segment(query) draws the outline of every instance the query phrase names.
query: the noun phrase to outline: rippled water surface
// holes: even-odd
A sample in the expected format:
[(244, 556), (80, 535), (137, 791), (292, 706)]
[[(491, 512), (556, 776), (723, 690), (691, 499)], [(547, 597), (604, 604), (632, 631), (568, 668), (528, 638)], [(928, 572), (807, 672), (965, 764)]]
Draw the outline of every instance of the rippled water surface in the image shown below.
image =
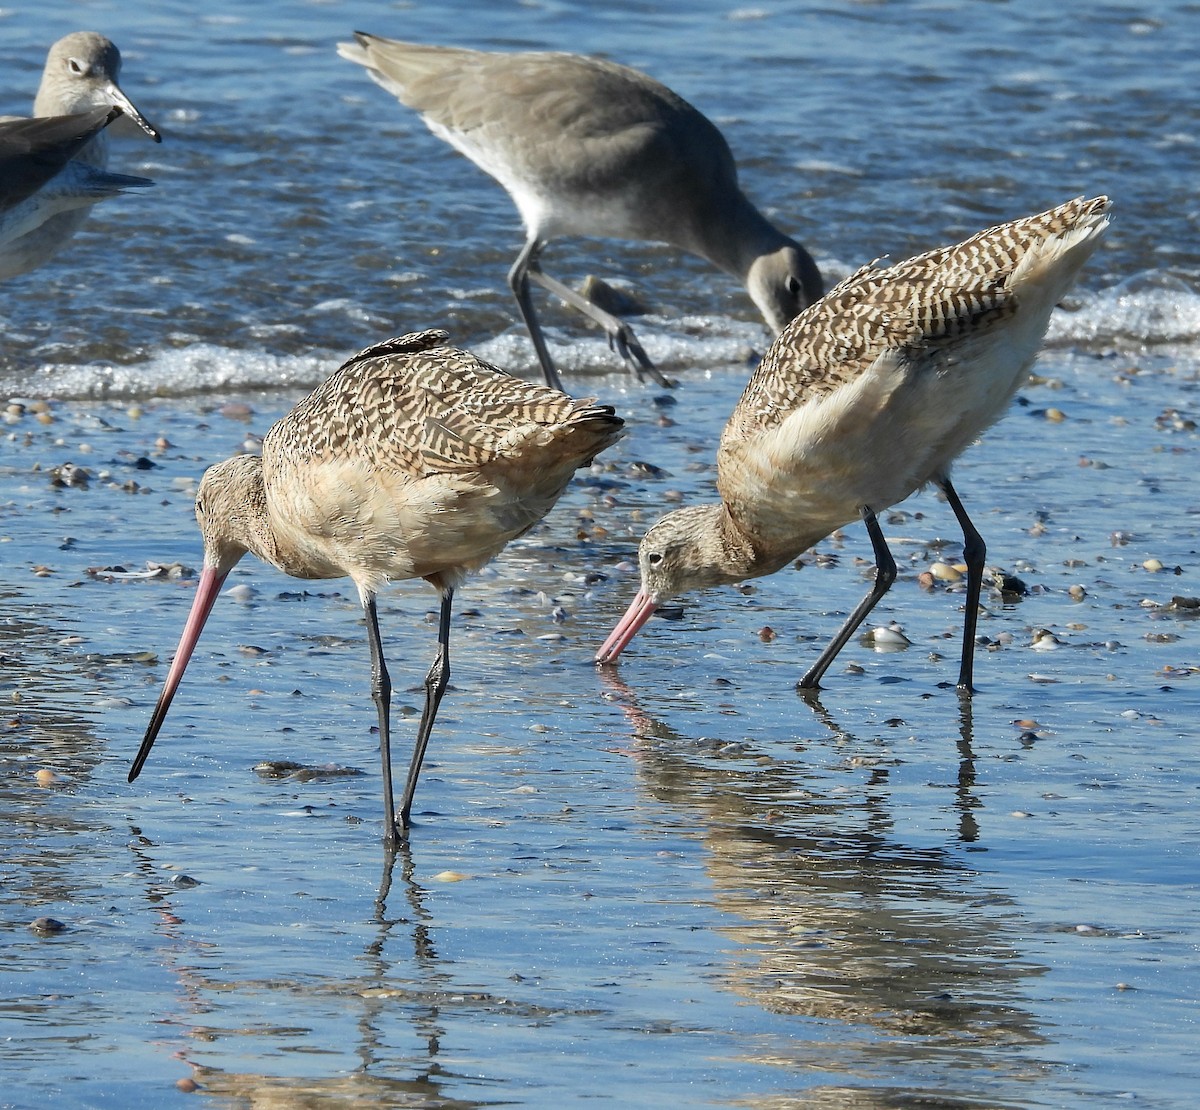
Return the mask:
[[(49, 42), (86, 25), (122, 46), (125, 90), (167, 136), (161, 147), (121, 143), (114, 166), (158, 180), (150, 194), (101, 205), (66, 258), (3, 286), (0, 384), (14, 398), (0, 444), (0, 692), (6, 700), (0, 761), (0, 1107), (259, 1106), (715, 1105), (764, 1107), (1191, 1107), (1196, 1083), (1198, 755), (1196, 525), (1197, 253), (1195, 4), (896, 3), (719, 5), (413, 3), (119, 4), (114, 1), (0, 9), (0, 112), (26, 110)], [(534, 365), (503, 280), (522, 235), (502, 192), (333, 52), (353, 28), (429, 41), (599, 51), (654, 72), (719, 121), (738, 156), (747, 190), (810, 247), (831, 278), (884, 253), (896, 258), (1087, 191), (1115, 197), (1110, 239), (1052, 325), (1050, 348), (1005, 421), (962, 459), (955, 480), (1000, 567), (1027, 591), (987, 597), (973, 704), (954, 693), (962, 598), (955, 585), (921, 589), (918, 572), (962, 553), (952, 513), (927, 491), (883, 521), (902, 573), (876, 621), (900, 625), (912, 646), (887, 655), (856, 639), (843, 651), (815, 705), (796, 696), (795, 680), (866, 588), (872, 555), (863, 528), (849, 528), (774, 577), (693, 597), (678, 620), (654, 620), (611, 672), (593, 669), (591, 655), (637, 588), (630, 553), (663, 504), (711, 497), (713, 444), (766, 337), (732, 280), (656, 246), (562, 242), (546, 253), (552, 272), (629, 280), (652, 309), (637, 331), (681, 383), (671, 396), (627, 382), (601, 338), (563, 310), (546, 309), (563, 363), (627, 417), (631, 434), (574, 484), (552, 515), (459, 592), (452, 677), (418, 794), (410, 848), (385, 869), (367, 648), (356, 594), (348, 582), (297, 582), (247, 559), (230, 578), (143, 777), (124, 781), (188, 607), (201, 552), (190, 503), (204, 467), (248, 445), (348, 352), (394, 332), (434, 325), (517, 370)], [(396, 693), (395, 746), (404, 751), (435, 642), (435, 595), (409, 582), (381, 594), (380, 611)]]

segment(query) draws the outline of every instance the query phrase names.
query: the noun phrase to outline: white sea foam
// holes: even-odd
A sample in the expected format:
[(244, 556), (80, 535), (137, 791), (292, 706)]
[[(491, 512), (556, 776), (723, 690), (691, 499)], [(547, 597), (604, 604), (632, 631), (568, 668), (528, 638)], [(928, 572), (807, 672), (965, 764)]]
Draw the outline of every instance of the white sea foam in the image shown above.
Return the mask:
[[(325, 378), (353, 351), (289, 355), (200, 343), (155, 352), (147, 361), (127, 365), (45, 363), (29, 373), (10, 378), (3, 388), (8, 396), (43, 397), (137, 398), (276, 388), (309, 388)], [(1164, 348), (1200, 353), (1200, 296), (1185, 279), (1165, 271), (1140, 274), (1102, 292), (1073, 292), (1052, 317), (1046, 345), (1055, 348), (1138, 350)], [(771, 339), (758, 321), (709, 314), (680, 317), (642, 316), (633, 321), (637, 336), (653, 362), (667, 372), (699, 368), (739, 368), (753, 366)], [(560, 369), (567, 375), (600, 375), (621, 371), (621, 361), (599, 331), (547, 331), (548, 346)], [(535, 355), (525, 329), (515, 326), (472, 347), (481, 358), (533, 380), (540, 376)]]
[(1047, 340), (1051, 345), (1108, 346), (1120, 347), (1200, 346), (1200, 293), (1186, 280), (1169, 272), (1153, 271), (1134, 275), (1121, 283), (1099, 293), (1075, 295), (1052, 318)]
[(197, 344), (183, 348), (160, 351), (144, 362), (129, 365), (63, 364), (45, 363), (29, 373), (11, 380), (6, 390), (8, 395), (31, 397), (144, 398), (213, 392), (310, 385), (322, 380), (340, 363), (335, 355), (280, 356), (258, 351), (233, 349), (210, 344)]

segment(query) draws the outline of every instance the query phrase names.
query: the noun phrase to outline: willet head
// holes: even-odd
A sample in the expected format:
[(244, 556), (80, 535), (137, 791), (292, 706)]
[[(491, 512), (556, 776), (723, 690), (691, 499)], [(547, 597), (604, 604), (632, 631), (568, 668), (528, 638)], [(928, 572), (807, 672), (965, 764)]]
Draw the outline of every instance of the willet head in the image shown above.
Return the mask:
[(55, 42), (50, 49), (34, 105), (34, 116), (45, 116), (74, 114), (109, 105), (119, 107), (131, 122), (157, 142), (161, 142), (161, 135), (145, 118), (119, 86), (121, 55), (115, 44), (99, 33), (82, 31), (69, 34)]

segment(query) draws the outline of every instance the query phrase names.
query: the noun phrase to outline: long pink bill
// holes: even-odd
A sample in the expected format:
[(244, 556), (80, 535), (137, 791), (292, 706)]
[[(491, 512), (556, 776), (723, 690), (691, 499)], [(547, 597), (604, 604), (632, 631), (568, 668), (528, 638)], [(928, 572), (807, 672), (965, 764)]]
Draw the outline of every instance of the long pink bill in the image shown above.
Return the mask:
[(602, 664), (612, 663), (630, 642), (658, 607), (644, 591), (639, 591), (624, 615), (616, 625), (595, 656), (595, 662)]
[(138, 777), (154, 743), (205, 623), (228, 574), (206, 567), (201, 572), (192, 607), (170, 669), (139, 750), (128, 773), (128, 781), (132, 782)]

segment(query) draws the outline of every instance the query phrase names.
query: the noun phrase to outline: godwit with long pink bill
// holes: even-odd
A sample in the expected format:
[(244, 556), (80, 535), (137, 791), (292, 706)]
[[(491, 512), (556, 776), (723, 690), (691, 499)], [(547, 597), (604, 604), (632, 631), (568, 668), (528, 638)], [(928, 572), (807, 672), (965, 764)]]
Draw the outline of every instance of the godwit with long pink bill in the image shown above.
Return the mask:
[[(205, 471), (194, 506), (204, 542), (204, 562), (192, 608), (171, 667), (128, 778), (134, 781), (148, 756), (212, 606), (230, 571), (248, 551), (292, 576), (307, 579), (351, 577), (364, 607), (372, 666), (372, 694), (378, 709), (385, 813), (385, 841), (391, 844), (409, 823), (412, 801), (429, 737), (449, 676), (449, 643), (452, 597), (469, 572), (476, 570), (547, 515), (574, 473), (620, 437), (624, 423), (611, 409), (530, 384), (446, 344), (445, 331), (425, 331), (387, 340), (354, 356), (266, 433), (260, 456), (238, 455)], [(393, 805), (390, 747), (390, 680), (382, 651), (375, 596), (385, 581), (423, 577), (441, 597), (437, 652), (425, 682), (426, 698), (400, 808)]]
[(702, 258), (742, 281), (774, 334), (823, 292), (819, 269), (804, 247), (775, 228), (740, 190), (733, 156), (722, 134), (705, 116), (665, 86), (636, 70), (599, 59), (557, 52), (499, 53), (408, 43), (355, 31), (356, 42), (338, 44), (339, 55), (365, 67), (375, 81), (421, 115), (430, 129), (494, 178), (507, 190), (523, 220), (527, 240), (507, 275), (548, 385), (562, 388), (531, 299), (531, 280), (599, 324), (632, 373), (662, 378), (627, 324), (541, 269), (541, 253), (550, 239), (572, 236), (663, 242)]
[(134, 188), (153, 186), (151, 179), (112, 173), (77, 159), (76, 155), (95, 135), (122, 114), (119, 107), (99, 108), (80, 114), (0, 121), (0, 272), (6, 267), (9, 247), (59, 213), (91, 205)]
[[(96, 32), (75, 32), (62, 37), (51, 46), (33, 107), (33, 117), (70, 115), (88, 112), (97, 108), (119, 107), (128, 120), (116, 123), (113, 131), (135, 133), (138, 129), (159, 143), (160, 134), (142, 115), (118, 84), (121, 65), (120, 52), (110, 40)], [(57, 254), (73, 236), (87, 218), (90, 206), (78, 206), (70, 210), (59, 212), (10, 244), (0, 262), (0, 281), (39, 266)], [(108, 131), (100, 131), (75, 155), (75, 159), (103, 171), (108, 166)], [(24, 117), (4, 116), (0, 120), (13, 121)]]
[(930, 482), (942, 490), (964, 533), (964, 557), (968, 570), (959, 689), (972, 693), (974, 640), (985, 555), (985, 543), (971, 522), (949, 477), (952, 461), (1002, 414), (1036, 358), (1053, 310), (1099, 243), (1108, 221), (1109, 200), (1079, 198), (1042, 214), (996, 226), (961, 242), (885, 268), (866, 267), (849, 277), (790, 324), (768, 350), (725, 427), (717, 450), (719, 504), (686, 507), (669, 514), (649, 529), (639, 547), (641, 589), (596, 656), (599, 663), (613, 662), (663, 601), (690, 589), (733, 583), (775, 572), (829, 533), (861, 517), (875, 549), (876, 577), (872, 588), (800, 681), (800, 689), (815, 689), (835, 657), (895, 579), (896, 567), (875, 515)]

